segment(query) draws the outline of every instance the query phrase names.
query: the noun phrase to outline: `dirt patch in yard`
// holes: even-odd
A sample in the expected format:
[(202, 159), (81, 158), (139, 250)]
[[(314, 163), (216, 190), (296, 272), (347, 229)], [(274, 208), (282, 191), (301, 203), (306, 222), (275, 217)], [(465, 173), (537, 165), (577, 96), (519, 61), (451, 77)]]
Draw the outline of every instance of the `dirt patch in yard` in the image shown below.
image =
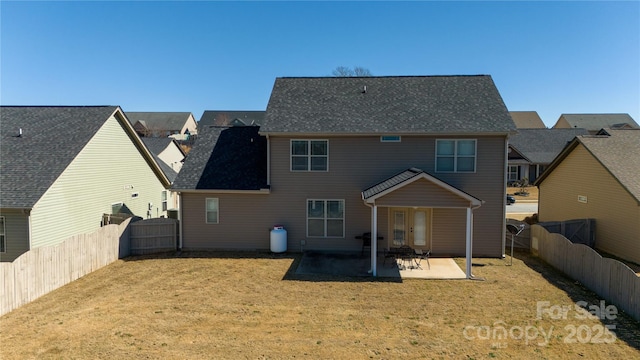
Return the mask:
[[(613, 319), (580, 318), (575, 306), (580, 301), (600, 306), (598, 297), (529, 254), (517, 253), (511, 267), (508, 259), (474, 259), (474, 274), (486, 280), (407, 280), (392, 282), (369, 278), (320, 275), (297, 275), (295, 271), (300, 255), (182, 253), (177, 255), (136, 257), (117, 262), (78, 280), (0, 318), (3, 345), (0, 349), (1, 359), (50, 358), (182, 358), (246, 358), (250, 359), (285, 358), (466, 358), (531, 358), (536, 359), (619, 358), (628, 359), (640, 357), (640, 325), (620, 313)], [(465, 259), (455, 259), (462, 267)], [(605, 329), (613, 326), (613, 333)]]

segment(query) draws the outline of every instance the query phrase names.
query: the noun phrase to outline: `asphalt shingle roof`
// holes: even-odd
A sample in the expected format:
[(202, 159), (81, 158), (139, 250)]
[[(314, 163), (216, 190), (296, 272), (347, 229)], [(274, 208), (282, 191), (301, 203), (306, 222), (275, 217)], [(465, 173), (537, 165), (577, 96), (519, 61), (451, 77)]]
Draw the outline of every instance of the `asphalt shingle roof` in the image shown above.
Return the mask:
[[(118, 107), (114, 106), (35, 107), (21, 106), (1, 106), (0, 111), (0, 140), (0, 207), (9, 208), (31, 208), (42, 196)], [(22, 136), (18, 137), (19, 129), (23, 130)]]
[(166, 138), (141, 137), (142, 141), (149, 150), (151, 152), (156, 155), (158, 155), (164, 151), (174, 140), (172, 138), (164, 137)]
[(180, 131), (184, 126), (191, 114), (190, 112), (125, 112), (126, 116), (133, 126), (136, 122), (142, 120), (146, 128), (153, 131), (158, 131), (173, 130)]
[(584, 135), (589, 134), (587, 130), (582, 128), (574, 129), (548, 129), (519, 129), (517, 134), (513, 135), (509, 138), (509, 145), (514, 148), (528, 159), (535, 164), (550, 164), (556, 156), (563, 150), (566, 145), (579, 135)]
[(556, 124), (563, 118), (569, 123), (571, 127), (578, 128), (584, 128), (591, 131), (596, 131), (605, 128), (610, 128), (625, 123), (635, 128), (640, 128), (634, 120), (629, 114), (562, 114)]
[(173, 189), (178, 190), (258, 190), (268, 188), (267, 181), (267, 149), (266, 138), (258, 134), (259, 126), (241, 126), (243, 127), (220, 128), (202, 128), (197, 139), (173, 185)]
[(275, 82), (261, 129), (261, 133), (328, 133), (339, 134), (362, 133), (506, 133), (515, 130), (515, 126), (491, 77), (487, 75), (471, 76), (402, 76), (378, 77), (277, 78)]
[(518, 129), (532, 129), (534, 128), (538, 129), (542, 129), (547, 128), (536, 111), (510, 111), (510, 114), (515, 124)]
[(256, 125), (261, 125), (265, 115), (265, 111), (246, 111), (224, 110), (205, 110), (198, 124), (198, 127), (215, 126), (226, 126), (231, 125), (232, 120), (239, 119), (246, 125), (252, 125), (253, 122)]
[(601, 162), (620, 183), (623, 186), (640, 202), (640, 129), (615, 130), (606, 129), (610, 136), (580, 136), (578, 139), (587, 149), (591, 153)]

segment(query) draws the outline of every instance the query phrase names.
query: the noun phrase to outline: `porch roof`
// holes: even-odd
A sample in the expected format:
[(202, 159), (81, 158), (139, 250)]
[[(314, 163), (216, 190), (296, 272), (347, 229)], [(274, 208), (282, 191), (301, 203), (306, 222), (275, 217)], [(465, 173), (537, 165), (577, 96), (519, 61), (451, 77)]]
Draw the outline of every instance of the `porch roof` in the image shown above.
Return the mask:
[(375, 200), (388, 194), (404, 187), (420, 179), (424, 179), (443, 189), (443, 190), (452, 194), (469, 202), (469, 207), (476, 207), (482, 205), (483, 201), (429, 174), (418, 168), (410, 168), (389, 178), (362, 191), (362, 199), (367, 203), (375, 204)]

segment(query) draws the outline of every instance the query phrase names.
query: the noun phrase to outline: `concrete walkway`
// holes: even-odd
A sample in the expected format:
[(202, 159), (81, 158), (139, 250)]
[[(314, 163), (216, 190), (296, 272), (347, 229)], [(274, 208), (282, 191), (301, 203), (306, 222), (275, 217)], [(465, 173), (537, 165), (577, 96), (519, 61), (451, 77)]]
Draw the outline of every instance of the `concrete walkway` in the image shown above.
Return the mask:
[[(314, 252), (305, 252), (296, 271), (296, 274), (319, 274), (343, 276), (373, 276), (369, 272), (371, 264), (369, 253), (362, 255), (359, 253), (336, 253)], [(407, 278), (426, 279), (465, 279), (466, 275), (455, 262), (452, 258), (430, 258), (428, 264), (426, 259), (420, 262), (420, 268), (407, 268), (410, 264), (403, 264), (399, 261), (388, 259), (384, 264), (384, 258), (379, 255), (378, 262), (378, 277), (399, 278), (403, 279)]]

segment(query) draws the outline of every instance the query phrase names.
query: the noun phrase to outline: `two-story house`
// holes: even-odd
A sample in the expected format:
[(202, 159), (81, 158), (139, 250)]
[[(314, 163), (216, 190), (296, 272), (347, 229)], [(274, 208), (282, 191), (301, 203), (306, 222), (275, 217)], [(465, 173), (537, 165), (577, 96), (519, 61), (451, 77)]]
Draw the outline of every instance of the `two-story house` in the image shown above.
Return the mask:
[[(361, 250), (362, 241), (355, 237), (368, 231), (384, 238), (380, 247), (405, 245), (428, 250), (435, 256), (467, 256), (467, 275), (470, 276), (471, 249), (476, 256), (501, 257), (504, 253), (505, 201), (507, 154), (507, 139), (515, 126), (490, 76), (435, 76), (320, 78), (276, 78), (263, 123), (258, 126), (204, 129), (174, 184), (174, 191), (181, 192), (182, 248), (191, 250), (214, 249), (269, 249), (269, 230), (280, 224), (287, 230), (287, 246), (289, 251), (320, 250), (342, 251)], [(372, 266), (375, 275), (375, 244), (372, 248)]]
[(532, 184), (563, 149), (570, 142), (577, 136), (588, 134), (588, 130), (581, 128), (577, 128), (549, 129), (543, 128), (541, 129), (518, 129), (517, 134), (512, 135), (509, 139), (508, 168), (507, 178), (508, 184), (517, 183), (525, 178)]
[(144, 145), (118, 106), (1, 106), (0, 111), (2, 120), (0, 150), (0, 261), (12, 261), (23, 253), (37, 247), (55, 245), (74, 235), (93, 232), (100, 227), (104, 215), (126, 211), (143, 218), (161, 217), (167, 213), (161, 207), (170, 187), (171, 182), (154, 157)]

